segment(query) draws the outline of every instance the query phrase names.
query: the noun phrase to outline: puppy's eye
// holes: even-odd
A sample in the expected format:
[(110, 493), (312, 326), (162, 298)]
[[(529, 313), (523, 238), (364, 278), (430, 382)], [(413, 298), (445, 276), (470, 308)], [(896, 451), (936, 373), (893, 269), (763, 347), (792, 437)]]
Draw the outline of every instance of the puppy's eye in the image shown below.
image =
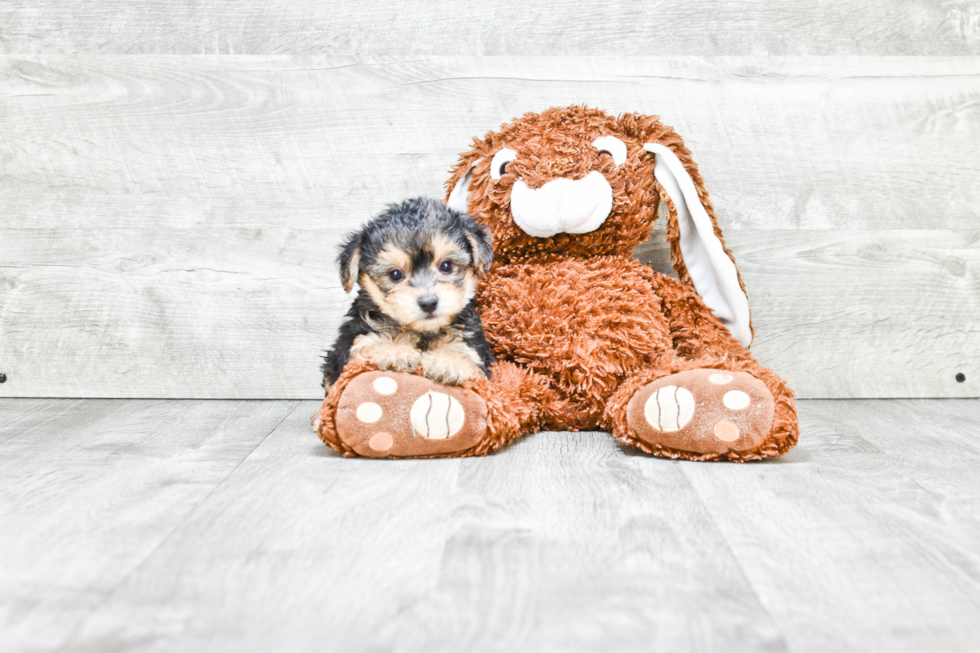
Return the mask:
[(505, 174), (509, 163), (517, 158), (517, 152), (509, 148), (501, 148), (494, 156), (491, 162), (491, 179), (499, 180)]
[(404, 273), (401, 271), (396, 269), (389, 272), (388, 276), (391, 281), (396, 282), (401, 281), (404, 277)]
[(448, 274), (453, 271), (453, 263), (449, 261), (444, 261), (440, 263), (438, 268), (440, 272)]
[(607, 155), (612, 156), (611, 152), (608, 151), (608, 150), (602, 149), (604, 150), (599, 150), (598, 155), (600, 156), (604, 154)]

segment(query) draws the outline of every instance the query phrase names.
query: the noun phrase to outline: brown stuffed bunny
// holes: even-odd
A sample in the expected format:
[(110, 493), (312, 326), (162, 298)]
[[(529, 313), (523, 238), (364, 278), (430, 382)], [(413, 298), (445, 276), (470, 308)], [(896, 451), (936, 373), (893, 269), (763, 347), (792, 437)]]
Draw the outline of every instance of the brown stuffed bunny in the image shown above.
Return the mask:
[[(653, 117), (629, 113), (616, 118), (596, 109), (575, 106), (528, 114), (475, 141), (452, 171), (447, 202), (450, 207), (467, 212), (493, 233), (495, 262), (480, 282), (475, 298), (494, 357), (491, 378), (465, 382), (461, 387), (441, 386), (418, 375), (378, 370), (369, 363), (350, 363), (322, 405), (319, 432), (325, 443), (347, 455), (410, 457), (484, 455), (521, 436), (541, 430), (607, 429), (622, 442), (658, 456), (699, 460), (749, 461), (781, 455), (795, 445), (799, 434), (792, 392), (776, 374), (758, 364), (746, 349), (753, 335), (744, 288), (696, 166), (680, 136)], [(659, 273), (630, 257), (634, 248), (648, 238), (661, 199), (668, 207), (667, 238), (678, 280)]]

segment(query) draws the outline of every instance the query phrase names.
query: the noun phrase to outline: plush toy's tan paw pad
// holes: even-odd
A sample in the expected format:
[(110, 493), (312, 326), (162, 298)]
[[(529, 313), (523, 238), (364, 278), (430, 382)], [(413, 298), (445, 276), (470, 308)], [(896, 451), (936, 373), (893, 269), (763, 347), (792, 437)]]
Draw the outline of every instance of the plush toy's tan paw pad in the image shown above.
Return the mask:
[(702, 454), (752, 450), (765, 441), (772, 427), (775, 404), (771, 394), (763, 382), (748, 373), (723, 371), (712, 369), (697, 369), (671, 375), (648, 384), (635, 393), (627, 405), (627, 423), (646, 444)]
[(449, 454), (465, 450), (477, 445), (486, 434), (487, 405), (477, 394), (463, 388), (440, 385), (417, 375), (386, 371), (374, 371), (359, 375), (345, 388), (338, 404), (336, 419), (337, 435), (358, 454), (368, 457), (407, 457)]

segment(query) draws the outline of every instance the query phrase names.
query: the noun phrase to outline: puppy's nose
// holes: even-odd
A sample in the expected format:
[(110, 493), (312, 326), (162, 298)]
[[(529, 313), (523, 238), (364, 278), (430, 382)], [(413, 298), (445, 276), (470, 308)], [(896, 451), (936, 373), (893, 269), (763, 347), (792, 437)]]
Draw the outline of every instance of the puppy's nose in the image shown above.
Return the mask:
[(438, 304), (438, 298), (434, 295), (424, 295), (426, 296), (419, 297), (417, 301), (420, 308), (425, 312), (430, 314), (434, 313)]

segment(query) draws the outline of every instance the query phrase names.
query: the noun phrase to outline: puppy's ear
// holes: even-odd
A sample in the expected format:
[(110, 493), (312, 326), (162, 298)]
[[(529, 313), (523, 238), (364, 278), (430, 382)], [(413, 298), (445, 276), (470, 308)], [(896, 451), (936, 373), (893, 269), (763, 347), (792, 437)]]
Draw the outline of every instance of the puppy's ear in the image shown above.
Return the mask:
[(350, 293), (358, 278), (361, 255), (360, 233), (349, 236), (341, 247), (341, 252), (338, 257), (337, 262), (339, 267), (342, 284), (346, 292)]
[(482, 276), (488, 272), (491, 266), (494, 253), (492, 243), (492, 237), (487, 229), (480, 225), (466, 215), (465, 222), (465, 227), (466, 231), (465, 236), (471, 248), (475, 268), (479, 276)]

